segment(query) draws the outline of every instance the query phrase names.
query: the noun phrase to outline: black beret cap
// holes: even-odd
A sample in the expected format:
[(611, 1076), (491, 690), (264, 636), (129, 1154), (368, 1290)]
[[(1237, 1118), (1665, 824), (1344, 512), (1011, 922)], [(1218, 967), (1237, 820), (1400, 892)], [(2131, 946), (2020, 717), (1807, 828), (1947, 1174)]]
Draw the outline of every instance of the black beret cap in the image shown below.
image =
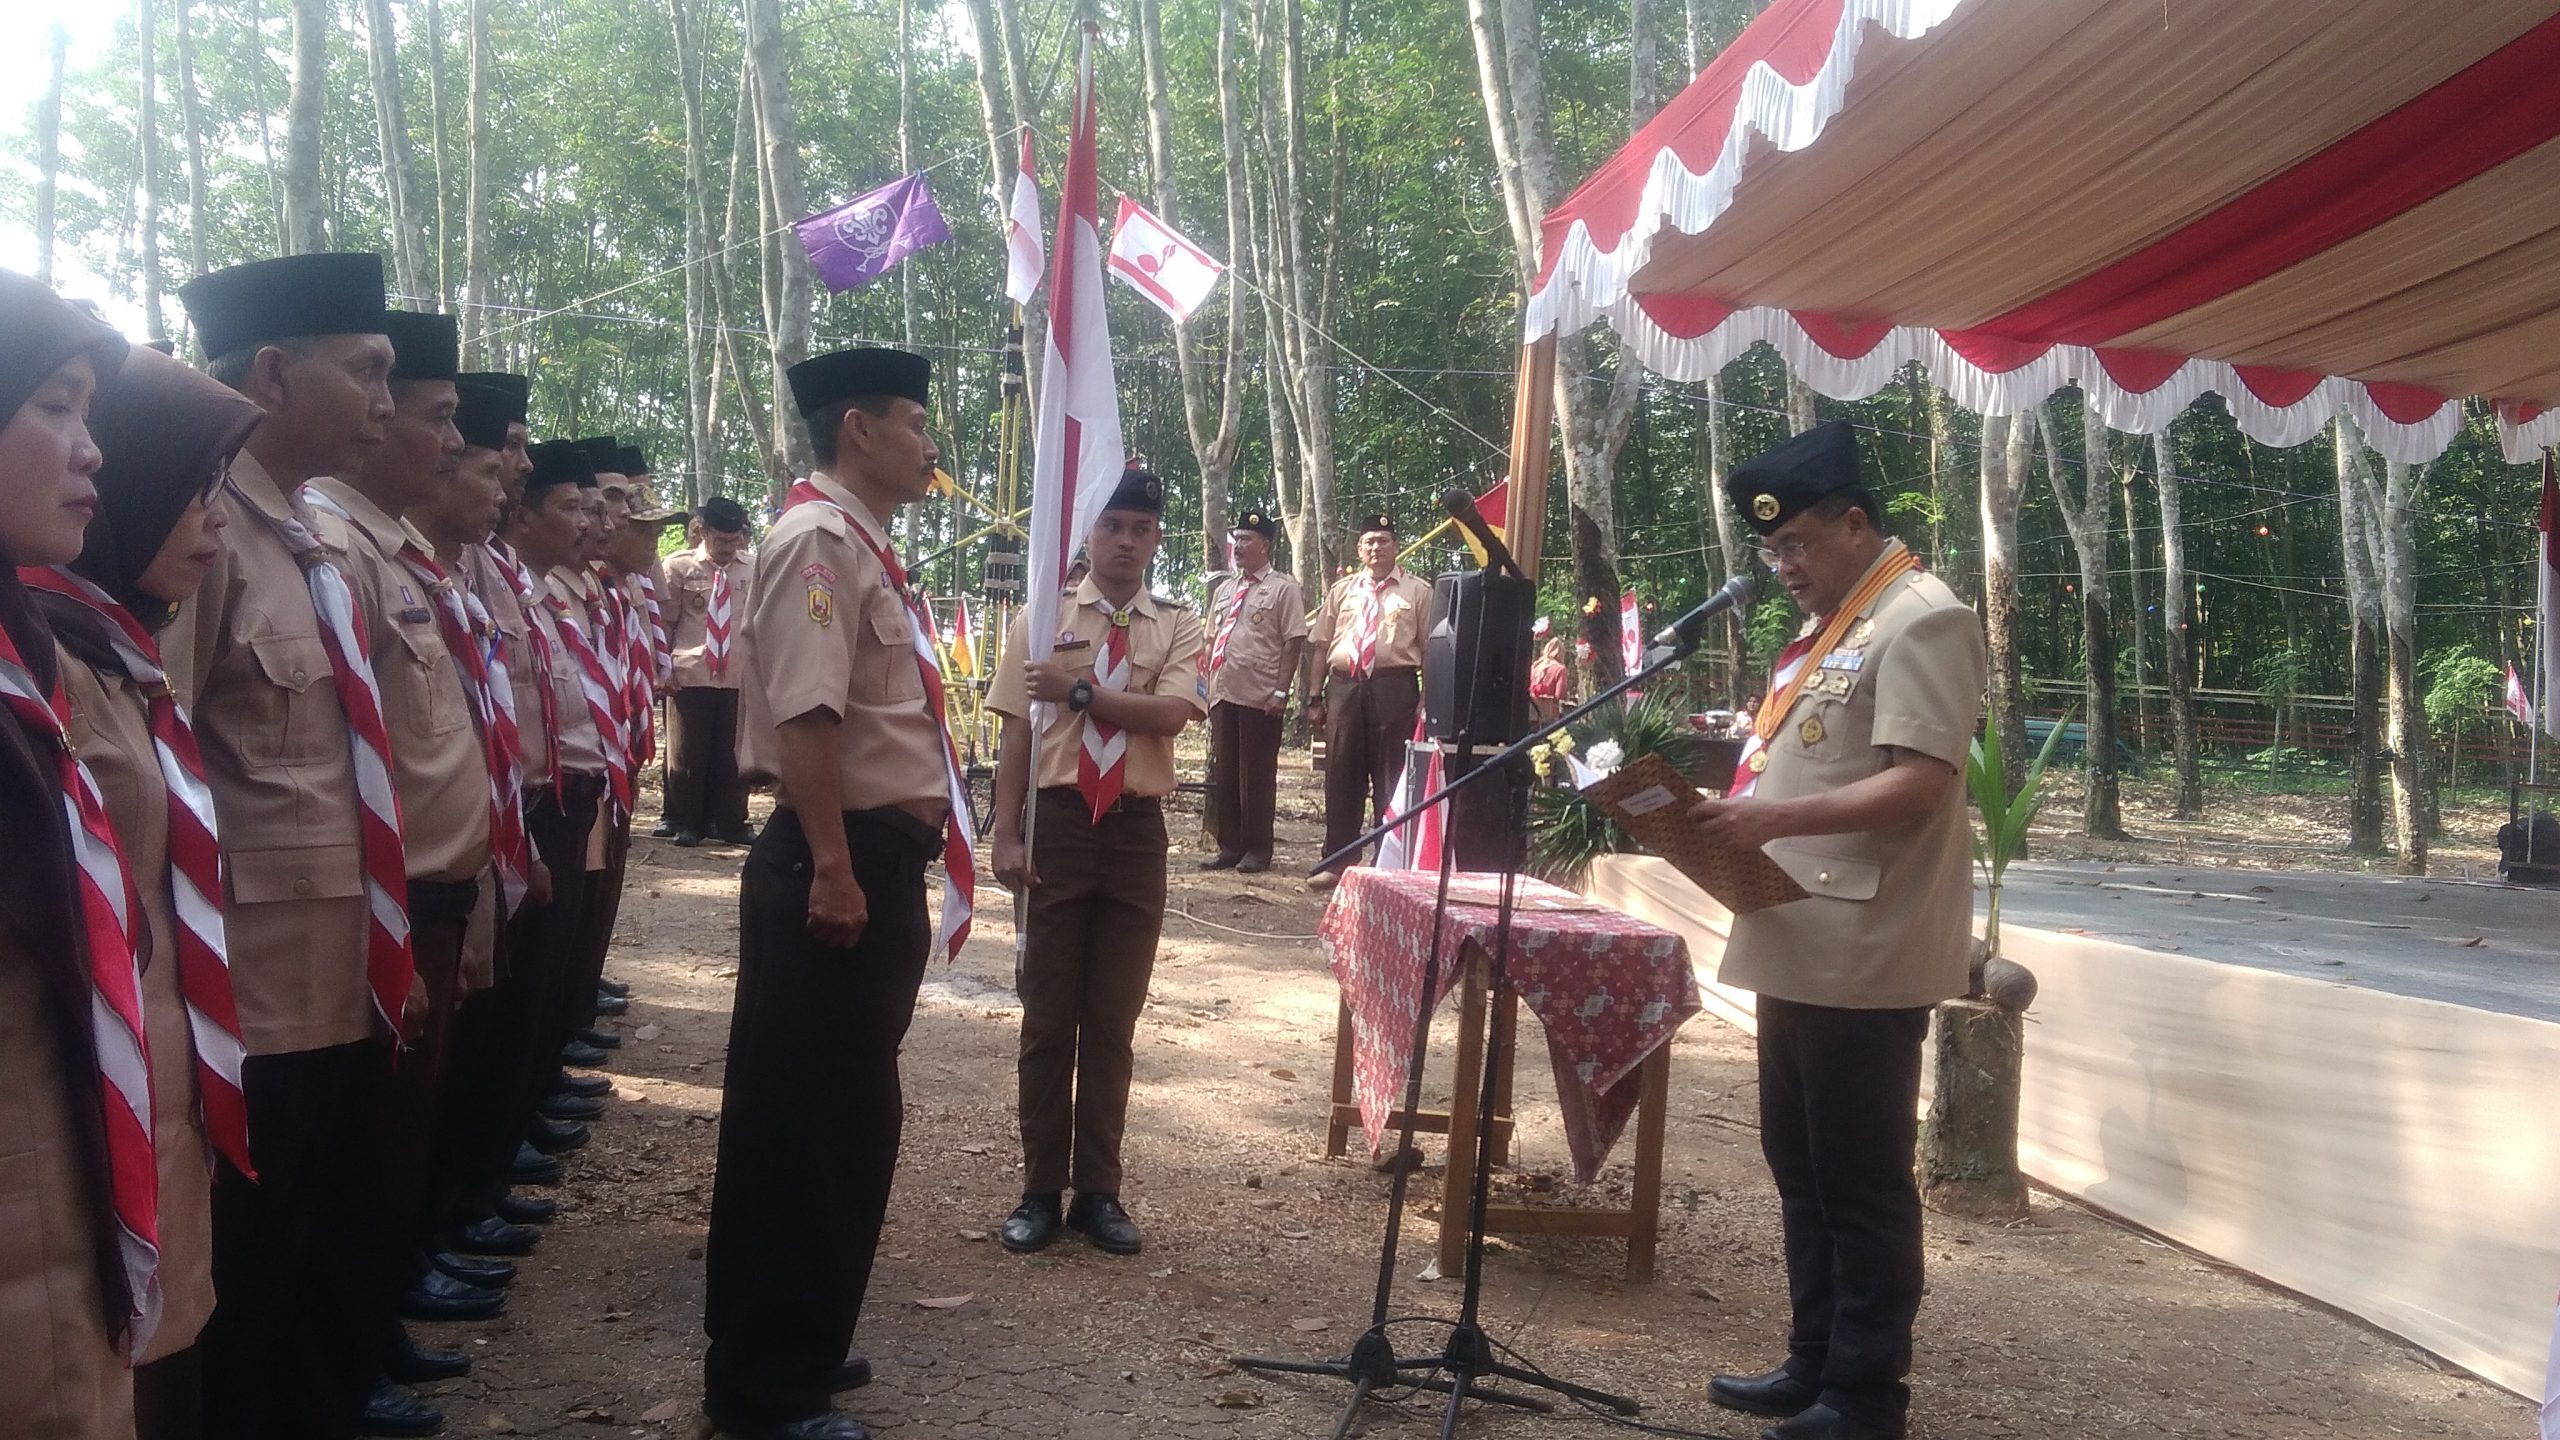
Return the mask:
[(534, 444), (528, 447), (527, 455), (533, 467), (526, 477), (524, 487), (527, 493), (550, 486), (565, 485), (593, 488), (596, 484), (596, 474), (589, 454), (579, 441), (554, 441)]
[(1835, 420), (1818, 425), (1733, 468), (1724, 482), (1733, 505), (1761, 533), (1768, 534), (1823, 497), (1860, 484), (1859, 461), (1853, 427), (1847, 421)]
[(621, 458), (621, 449), (616, 438), (610, 435), (588, 437), (572, 442), (580, 447), (589, 460), (591, 472), (599, 476), (608, 473), (620, 473), (617, 468)]
[(1357, 533), (1364, 534), (1382, 531), (1392, 535), (1398, 534), (1398, 529), (1392, 517), (1384, 512), (1373, 512), (1361, 518)]
[(454, 419), (466, 446), (495, 450), (505, 446), (510, 425), (515, 419), (513, 402), (505, 390), (465, 375), (456, 381), (458, 404)]
[(529, 377), (508, 372), (465, 372), (456, 379), (482, 386), (501, 395), (507, 406), (504, 418), (515, 423), (529, 423)]
[(1164, 486), (1161, 477), (1149, 470), (1132, 465), (1124, 471), (1115, 490), (1102, 509), (1141, 512), (1161, 517), (1163, 509)]
[(920, 355), (889, 348), (859, 347), (820, 354), (789, 368), (788, 377), (796, 404), (804, 418), (840, 401), (875, 396), (902, 396), (927, 405), (931, 363)]
[(1245, 510), (1232, 525), (1231, 532), (1252, 532), (1268, 540), (1276, 540), (1278, 528), (1276, 520), (1266, 511), (1256, 507)]
[(382, 318), (386, 311), (383, 261), (378, 254), (355, 252), (315, 252), (244, 264), (200, 275), (181, 288), (180, 297), (208, 359), (278, 340), (321, 335), (385, 333)]
[(383, 333), (392, 340), (396, 357), (389, 377), (393, 382), (456, 380), (460, 372), (460, 345), (457, 321), (452, 316), (426, 312), (386, 311), (382, 318)]
[(738, 533), (747, 528), (749, 518), (745, 509), (738, 501), (726, 496), (713, 496), (702, 502), (696, 513), (706, 528), (724, 533)]
[(619, 447), (615, 471), (629, 476), (644, 476), (652, 473), (649, 463), (642, 448), (635, 445), (623, 445)]

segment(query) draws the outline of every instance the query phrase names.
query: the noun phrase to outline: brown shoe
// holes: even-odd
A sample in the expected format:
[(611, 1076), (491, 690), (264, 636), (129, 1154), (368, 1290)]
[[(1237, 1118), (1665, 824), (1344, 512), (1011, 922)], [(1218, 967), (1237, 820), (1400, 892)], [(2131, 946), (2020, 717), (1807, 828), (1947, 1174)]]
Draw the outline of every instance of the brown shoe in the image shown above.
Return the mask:
[(1341, 873), (1334, 871), (1321, 871), (1308, 879), (1307, 885), (1310, 890), (1320, 893), (1331, 891), (1341, 883)]

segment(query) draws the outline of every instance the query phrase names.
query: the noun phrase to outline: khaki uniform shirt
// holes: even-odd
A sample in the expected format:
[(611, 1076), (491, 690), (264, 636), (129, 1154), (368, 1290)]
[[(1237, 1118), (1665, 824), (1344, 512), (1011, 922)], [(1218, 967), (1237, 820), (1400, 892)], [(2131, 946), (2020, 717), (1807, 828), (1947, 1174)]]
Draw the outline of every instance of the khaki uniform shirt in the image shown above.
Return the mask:
[[(1131, 603), (1128, 694), (1182, 697), (1198, 719), (1207, 715), (1209, 686), (1200, 673), (1208, 637), (1198, 612), (1141, 590)], [(1060, 604), (1058, 646), (1052, 657), (1075, 678), (1091, 679), (1115, 611), (1089, 576)], [(1175, 789), (1175, 737), (1126, 733), (1124, 795), (1161, 798)], [(1059, 703), (1042, 739), (1038, 780), (1039, 788), (1075, 785), (1086, 717)], [(987, 695), (988, 708), (1017, 721), (1029, 717), (1031, 702), (1027, 687), (1027, 611), (1016, 616), (1007, 635), (1002, 663)]]
[(839, 800), (845, 812), (896, 806), (936, 825), (949, 813), (947, 740), (929, 709), (908, 611), (870, 547), (852, 531), (856, 522), (885, 547), (887, 530), (855, 496), (821, 472), (810, 477), (819, 490), (844, 508), (804, 502), (785, 511), (760, 550), (763, 579), (743, 612), (738, 645), (744, 671), (738, 751), (742, 778), (776, 784), (778, 805), (798, 809), (780, 773), (778, 724), (820, 710), (839, 717)]
[[(1288, 689), (1296, 679), (1287, 667), (1290, 642), (1306, 639), (1309, 634), (1303, 590), (1296, 579), (1268, 566), (1253, 582), (1230, 638), (1222, 663), (1209, 674), (1209, 702), (1232, 703), (1260, 709), (1273, 702), (1274, 692)], [(1200, 616), (1211, 646), (1245, 577), (1231, 572), (1211, 587), (1209, 608)], [(1202, 665), (1208, 666), (1209, 649), (1203, 649)]]
[[(689, 550), (670, 555), (662, 564), (661, 598), (673, 653), (675, 688), (741, 688), (738, 630), (749, 605), (757, 562), (753, 554), (745, 553), (725, 567), (714, 566), (706, 550)], [(731, 633), (728, 661), (724, 674), (715, 678), (710, 672), (707, 655), (707, 627), (713, 575), (725, 568), (731, 589), (730, 617)]]
[(432, 588), (397, 557), (405, 544), (433, 553), (424, 537), (343, 482), (321, 477), (310, 486), (347, 513), (348, 520), (323, 511), (320, 518), (322, 538), (348, 549), (348, 572), (363, 613), (388, 736), (410, 880), (471, 884), (490, 863), (491, 790), (486, 753), (469, 693), (444, 640), (436, 609), (450, 579)]
[(602, 737), (586, 697), (579, 662), (560, 633), (560, 627), (575, 625), (602, 662), (610, 666), (589, 600), (586, 572), (571, 568), (556, 568), (536, 578), (537, 594), (556, 595), (568, 604), (569, 613), (564, 616), (545, 607), (556, 637), (554, 679), (562, 733), (559, 763), (569, 773), (602, 777), (609, 772)]
[[(1421, 667), (1433, 593), (1431, 584), (1398, 566), (1389, 576), (1374, 663), (1376, 669)], [(1336, 581), (1327, 591), (1309, 632), (1310, 642), (1327, 647), (1329, 670), (1348, 674), (1354, 668), (1355, 638), (1371, 580), (1365, 569)]]
[(498, 633), (497, 647), (508, 674), (519, 740), (524, 786), (535, 790), (552, 783), (555, 761), (552, 743), (543, 723), (541, 680), (522, 604), (501, 567), (507, 564), (485, 545), (466, 546), (454, 571), (488, 613)]
[(251, 1055), (299, 1052), (365, 1040), (376, 1032), (366, 974), (366, 920), (356, 787), (348, 732), (302, 567), (271, 522), (289, 517), (311, 526), (315, 517), (298, 495), (289, 498), (245, 450), (234, 460), (230, 474), (256, 514), (243, 514), (226, 491), (214, 502), (232, 512), (224, 553), (166, 638), (168, 667), (192, 711), (225, 848), (227, 936), (243, 1037)]
[(1775, 800), (1832, 790), (1882, 772), (1891, 762), (1887, 746), (1910, 750), (1945, 762), (1957, 771), (1933, 813), (1900, 832), (1786, 837), (1769, 843), (1765, 851), (1809, 892), (1808, 898), (1734, 918), (1719, 977), (1728, 984), (1800, 1003), (1857, 1009), (1909, 1008), (1933, 1004), (1966, 992), (1973, 913), (1971, 836), (1964, 771), (1982, 708), (1986, 663), (1983, 629), (1974, 612), (1932, 575), (1914, 572), (1888, 587), (1807, 685), (1768, 743), (1769, 764), (1752, 789), (1753, 798)]

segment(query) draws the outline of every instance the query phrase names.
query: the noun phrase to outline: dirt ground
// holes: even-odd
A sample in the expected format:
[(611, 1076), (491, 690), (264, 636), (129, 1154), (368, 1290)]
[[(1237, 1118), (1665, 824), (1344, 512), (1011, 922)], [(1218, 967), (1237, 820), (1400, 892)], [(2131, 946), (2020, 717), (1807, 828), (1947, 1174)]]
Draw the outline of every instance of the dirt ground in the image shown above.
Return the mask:
[[(1013, 1257), (991, 1238), (1020, 1187), (1013, 1107), (1010, 903), (992, 895), (960, 962), (932, 968), (905, 1055), (908, 1125), (898, 1188), (856, 1350), (874, 1357), (879, 1378), (844, 1407), (885, 1436), (1123, 1438), (1329, 1435), (1348, 1390), (1334, 1381), (1238, 1373), (1228, 1362), (1239, 1351), (1315, 1359), (1344, 1351), (1366, 1322), (1389, 1180), (1361, 1154), (1330, 1161), (1322, 1154), (1336, 991), (1314, 935), (1321, 904), (1294, 875), (1197, 875), (1192, 814), (1174, 815), (1173, 906), (1138, 1047), (1126, 1201), (1147, 1234), (1143, 1256), (1114, 1260), (1070, 1236), (1043, 1256)], [(2530, 1433), (2527, 1404), (2366, 1327), (2039, 1193), (2028, 1221), (2008, 1227), (1929, 1219), (1930, 1293), (1920, 1318), (1912, 1434), (1921, 1437), (2495, 1437)], [(699, 1437), (701, 1263), (735, 958), (737, 849), (680, 850), (644, 838), (635, 847), (614, 972), (635, 990), (613, 1071), (620, 1094), (558, 1191), (564, 1210), (493, 1323), (420, 1329), (422, 1339), (469, 1348), (479, 1362), (472, 1377), (428, 1388), (456, 1435)], [(1785, 1312), (1774, 1197), (1758, 1156), (1749, 1040), (1703, 1015), (1676, 1040), (1658, 1279), (1625, 1284), (1622, 1249), (1606, 1242), (1523, 1240), (1488, 1257), (1483, 1316), (1493, 1336), (1551, 1373), (1641, 1398), (1647, 1422), (1715, 1436), (1756, 1436), (1759, 1424), (1706, 1405), (1711, 1372), (1762, 1369), (1780, 1357)], [(1570, 1177), (1546, 1066), (1519, 1066), (1520, 1163), (1530, 1177)], [(1437, 1226), (1428, 1206), (1406, 1221), (1393, 1313), (1448, 1317), (1460, 1299), (1454, 1281), (1423, 1281)], [(1301, 752), (1284, 758), (1282, 865), (1314, 859), (1318, 800)], [(1616, 1429), (1579, 1412), (1549, 1417), (1471, 1410), (1463, 1435), (1597, 1434)], [(1435, 1435), (1439, 1403), (1427, 1395), (1366, 1409), (1359, 1434)], [(1441, 1333), (1420, 1323), (1397, 1329), (1407, 1351), (1438, 1351)], [(1624, 1195), (1630, 1141), (1598, 1184)], [(1429, 1071), (1445, 1092), (1446, 1049)]]

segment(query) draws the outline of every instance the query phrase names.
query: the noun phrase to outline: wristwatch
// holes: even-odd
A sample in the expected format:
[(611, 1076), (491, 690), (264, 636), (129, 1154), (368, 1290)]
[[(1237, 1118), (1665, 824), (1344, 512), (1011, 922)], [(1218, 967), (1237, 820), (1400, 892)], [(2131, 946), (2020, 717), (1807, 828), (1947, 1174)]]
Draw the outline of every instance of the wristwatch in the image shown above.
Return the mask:
[(1086, 711), (1092, 703), (1094, 696), (1094, 688), (1089, 679), (1079, 679), (1069, 689), (1067, 696), (1067, 704), (1070, 710), (1079, 713)]
[(1284, 705), (1289, 697), (1290, 692), (1286, 687), (1274, 689), (1271, 693), (1271, 699)]

